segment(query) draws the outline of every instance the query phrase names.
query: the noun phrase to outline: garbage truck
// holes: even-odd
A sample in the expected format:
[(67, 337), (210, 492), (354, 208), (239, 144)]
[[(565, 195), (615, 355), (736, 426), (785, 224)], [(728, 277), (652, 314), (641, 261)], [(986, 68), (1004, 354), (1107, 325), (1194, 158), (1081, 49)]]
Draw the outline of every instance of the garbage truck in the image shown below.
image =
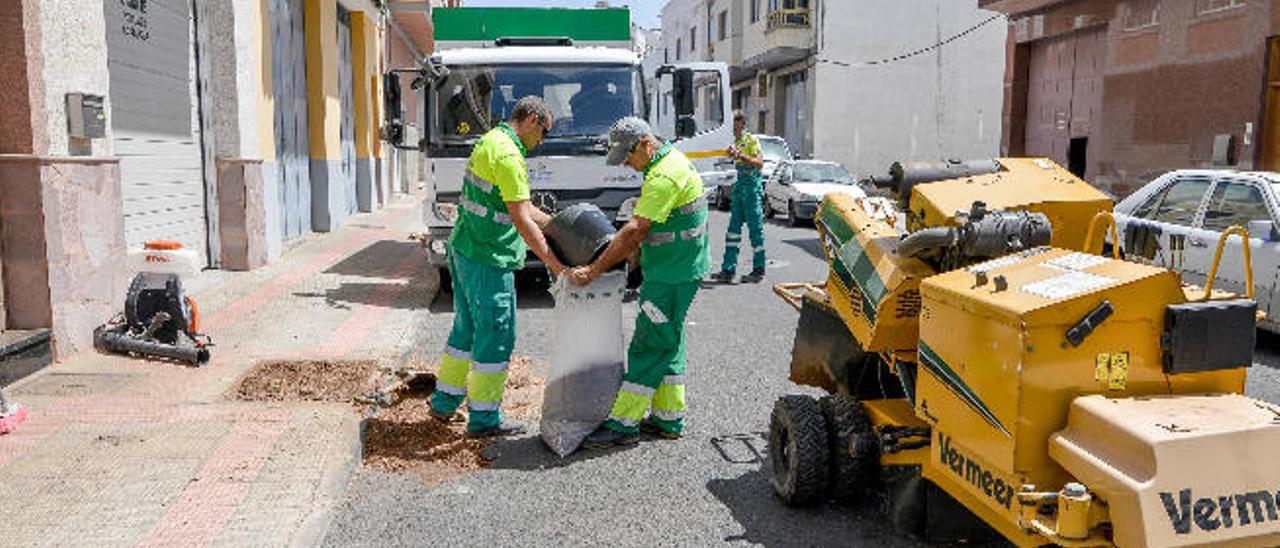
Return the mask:
[[(619, 117), (634, 116), (649, 120), (656, 132), (690, 157), (710, 186), (733, 183), (733, 166), (724, 152), (733, 141), (728, 68), (722, 63), (705, 62), (658, 66), (645, 75), (641, 56), (632, 48), (630, 11), (624, 8), (570, 9), (516, 8), (436, 8), (432, 10), (437, 49), (417, 67), (400, 67), (388, 71), (384, 88), (389, 93), (385, 135), (394, 146), (425, 152), (429, 182), (423, 212), (429, 263), (447, 272), (447, 242), (455, 222), (463, 177), (471, 148), (480, 136), (507, 118), (518, 99), (531, 95), (543, 97), (553, 112), (554, 124), (543, 144), (530, 152), (527, 161), (532, 203), (550, 214), (579, 203), (594, 203), (619, 225), (629, 219), (640, 191), (641, 175), (627, 168), (604, 165), (608, 130)], [(419, 143), (405, 143), (399, 94), (401, 78), (410, 79), (420, 95), (424, 130)], [(531, 253), (525, 266), (538, 264)]]
[(1102, 253), (1105, 231), (1117, 242), (1111, 199), (1055, 163), (1044, 158), (1001, 158), (963, 162), (900, 163), (874, 181), (897, 196), (904, 219), (876, 216), (865, 200), (830, 193), (820, 205), (816, 230), (829, 266), (826, 280), (780, 284), (774, 290), (799, 311), (789, 375), (793, 382), (826, 390), (825, 396), (789, 395), (777, 400), (769, 421), (769, 460), (775, 494), (788, 505), (868, 499), (881, 502), (895, 531), (934, 541), (985, 541), (999, 536), (1018, 546), (1280, 546), (1280, 470), (1271, 461), (1280, 445), (1280, 406), (1244, 396), (1259, 314), (1252, 292), (1234, 296), (1211, 286), (1227, 238), (1250, 239), (1244, 227), (1227, 229), (1220, 240), (1207, 287), (1186, 286), (1177, 273)]

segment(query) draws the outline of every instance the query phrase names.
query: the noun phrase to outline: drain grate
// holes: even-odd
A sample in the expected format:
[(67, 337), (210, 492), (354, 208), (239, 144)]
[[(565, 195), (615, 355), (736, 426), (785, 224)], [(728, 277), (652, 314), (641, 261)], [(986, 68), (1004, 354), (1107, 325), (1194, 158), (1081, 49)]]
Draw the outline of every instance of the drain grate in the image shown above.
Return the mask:
[(375, 360), (332, 361), (310, 360), (273, 360), (259, 363), (242, 377), (233, 392), (235, 399), (246, 401), (297, 402), (301, 401), (350, 402), (377, 389), (379, 369)]

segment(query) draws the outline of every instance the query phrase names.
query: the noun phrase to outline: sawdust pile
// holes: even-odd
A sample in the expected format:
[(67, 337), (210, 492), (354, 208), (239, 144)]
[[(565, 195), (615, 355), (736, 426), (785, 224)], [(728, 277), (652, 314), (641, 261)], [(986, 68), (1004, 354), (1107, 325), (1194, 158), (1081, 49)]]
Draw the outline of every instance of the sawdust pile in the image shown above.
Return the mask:
[(277, 360), (262, 362), (249, 371), (234, 388), (233, 398), (246, 401), (296, 402), (300, 401), (351, 402), (357, 397), (368, 394), (377, 387), (377, 362), (373, 360), (361, 360), (355, 361)]
[[(488, 466), (491, 461), (485, 454), (486, 440), (466, 438), (465, 434), (465, 404), (460, 414), (464, 419), (447, 425), (429, 417), (429, 394), (410, 393), (391, 408), (382, 409), (366, 423), (364, 465), (390, 473), (410, 475), (427, 484), (433, 484), (472, 473)], [(511, 361), (504, 401), (504, 414), (530, 422), (539, 416), (545, 380), (533, 372), (532, 361), (528, 356), (515, 356)]]

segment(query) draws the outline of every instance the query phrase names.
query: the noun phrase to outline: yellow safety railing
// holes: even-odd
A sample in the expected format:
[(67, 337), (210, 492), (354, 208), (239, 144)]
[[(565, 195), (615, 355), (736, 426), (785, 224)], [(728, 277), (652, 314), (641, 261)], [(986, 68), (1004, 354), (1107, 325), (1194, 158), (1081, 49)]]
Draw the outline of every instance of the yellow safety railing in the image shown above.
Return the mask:
[(1250, 239), (1247, 230), (1239, 225), (1228, 227), (1220, 236), (1212, 265), (1208, 274), (1205, 287), (1205, 294), (1201, 301), (1209, 301), (1211, 295), (1216, 276), (1225, 247), (1226, 240), (1233, 234), (1239, 235), (1242, 239), (1243, 255), (1246, 278), (1246, 294), (1249, 299), (1254, 299), (1254, 289), (1251, 258)]
[[(1113, 215), (1109, 212), (1104, 211), (1097, 213), (1090, 222), (1089, 228), (1084, 242), (1083, 249), (1085, 253), (1101, 255), (1105, 246), (1105, 239), (1098, 242), (1097, 251), (1094, 251), (1094, 244), (1095, 236), (1098, 235), (1097, 229), (1099, 220), (1106, 220), (1110, 226), (1110, 231), (1112, 242), (1112, 255), (1114, 259), (1120, 260), (1120, 245), (1118, 234), (1117, 224)], [(1101, 233), (1105, 235), (1105, 230)]]

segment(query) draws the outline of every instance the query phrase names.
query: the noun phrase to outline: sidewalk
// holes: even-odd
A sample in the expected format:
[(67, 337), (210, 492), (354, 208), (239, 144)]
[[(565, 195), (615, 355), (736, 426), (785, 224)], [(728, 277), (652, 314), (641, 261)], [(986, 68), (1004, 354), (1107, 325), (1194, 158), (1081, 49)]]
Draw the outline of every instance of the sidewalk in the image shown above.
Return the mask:
[(325, 532), (333, 508), (343, 498), (350, 473), (359, 462), (359, 415), (353, 406), (337, 404), (283, 404), (234, 401), (225, 395), (243, 374), (262, 359), (374, 359), (394, 365), (407, 353), (414, 319), (424, 315), (438, 279), (416, 243), (406, 239), (419, 225), (420, 196), (401, 197), (384, 211), (354, 216), (338, 232), (306, 236), (276, 264), (252, 273), (209, 271), (188, 283), (201, 308), (201, 327), (216, 343), (210, 365), (200, 369), (88, 352), (46, 369), (8, 388), (6, 394), (30, 408), (30, 418), (15, 432), (0, 439), (0, 546), (86, 545), (91, 546), (269, 546), (317, 544)]

